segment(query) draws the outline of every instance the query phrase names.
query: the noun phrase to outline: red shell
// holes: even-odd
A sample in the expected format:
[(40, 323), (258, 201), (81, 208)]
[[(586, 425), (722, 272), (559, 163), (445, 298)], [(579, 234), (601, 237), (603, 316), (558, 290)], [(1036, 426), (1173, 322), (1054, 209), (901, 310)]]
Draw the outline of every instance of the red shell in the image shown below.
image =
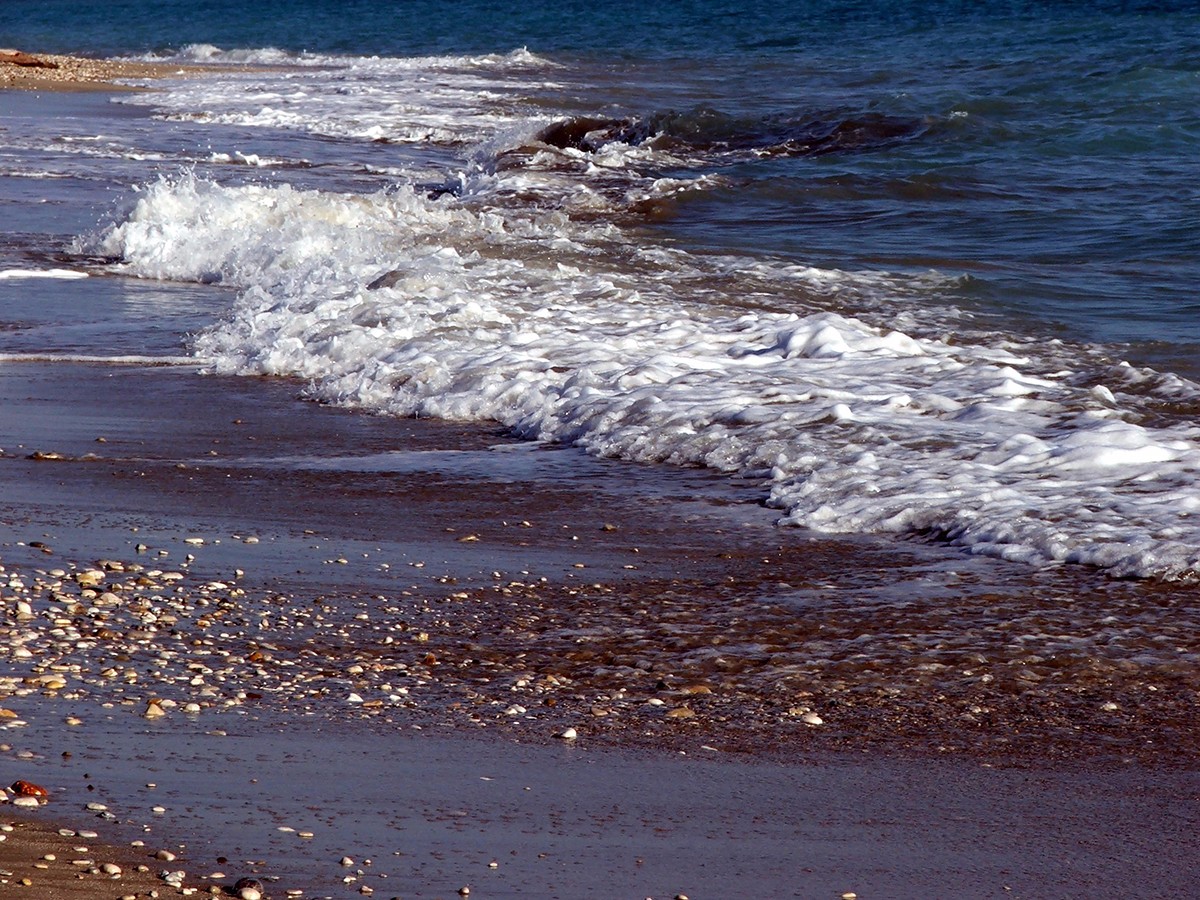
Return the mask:
[(18, 780), (9, 787), (16, 795), (44, 798), (48, 797), (48, 793), (46, 789), (36, 784), (23, 780)]

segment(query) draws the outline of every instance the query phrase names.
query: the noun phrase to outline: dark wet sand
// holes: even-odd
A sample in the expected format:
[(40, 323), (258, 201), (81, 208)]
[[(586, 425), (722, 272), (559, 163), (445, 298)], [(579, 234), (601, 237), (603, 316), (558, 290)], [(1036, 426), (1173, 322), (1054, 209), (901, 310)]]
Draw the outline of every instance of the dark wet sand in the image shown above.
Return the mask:
[[(0, 731), (0, 782), (26, 777), (53, 790), (47, 814), (77, 828), (94, 796), (115, 812), (100, 834), (116, 845), (138, 838), (188, 846), (190, 873), (266, 874), (307, 896), (451, 896), (468, 883), (474, 896), (893, 896), (1192, 896), (1198, 887), (1194, 604), (1189, 590), (1102, 581), (1076, 571), (1043, 574), (916, 545), (827, 540), (773, 527), (772, 512), (736, 501), (748, 491), (707, 473), (597, 462), (565, 449), (529, 449), (491, 428), (366, 417), (298, 401), (296, 383), (199, 377), (190, 370), (43, 361), (0, 363), (0, 560), (10, 574), (93, 566), (100, 559), (186, 569), (188, 590), (209, 579), (237, 580), (241, 618), (207, 637), (241, 655), (256, 647), (266, 661), (231, 676), (248, 696), (192, 717), (142, 718), (145, 692), (118, 693), (84, 665), (78, 692), (39, 690), (0, 699), (30, 724)], [(325, 693), (300, 698), (281, 681), (275, 660), (294, 661)], [(413, 687), (402, 703), (347, 704), (348, 692), (384, 697), (383, 681)], [(403, 627), (385, 652), (359, 615)], [(287, 626), (258, 624), (279, 596), (297, 613)], [(40, 661), (3, 657), (0, 672), (35, 674)], [(154, 672), (154, 641), (127, 663)], [(37, 629), (8, 613), (8, 635)], [(188, 640), (200, 634), (186, 618), (173, 629)], [(300, 617), (301, 606), (325, 610), (322, 623)], [(579, 733), (569, 746), (554, 736), (568, 726)]]
[[(98, 838), (82, 836), (78, 833), (99, 834), (91, 827), (67, 828), (45, 821), (45, 815), (17, 817), (6, 812), (0, 813), (0, 826), (8, 826), (10, 830), (0, 832), (6, 839), (0, 843), (0, 895), (41, 900), (108, 900), (131, 895), (148, 898), (153, 890), (160, 897), (186, 896), (181, 892), (170, 888), (157, 874), (166, 867), (174, 867), (175, 863), (167, 863), (154, 858), (158, 848), (111, 845)], [(117, 870), (101, 868), (116, 865)]]

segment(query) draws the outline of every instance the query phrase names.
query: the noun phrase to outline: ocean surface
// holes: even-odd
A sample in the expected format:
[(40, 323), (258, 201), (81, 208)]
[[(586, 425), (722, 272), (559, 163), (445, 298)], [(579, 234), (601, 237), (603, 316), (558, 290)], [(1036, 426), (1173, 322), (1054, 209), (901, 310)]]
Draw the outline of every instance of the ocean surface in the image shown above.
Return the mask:
[[(1200, 181), (1200, 13), (1186, 3), (618, 2), (614, 3), (300, 2), (5, 0), (0, 11), (0, 47), (214, 65), (211, 73), (157, 82), (153, 91), (42, 100), (34, 93), (0, 92), (0, 353), (202, 365), (221, 374), (300, 376), (313, 399), (374, 413), (496, 422), (531, 440), (567, 443), (629, 462), (712, 467), (740, 480), (748, 503), (768, 501), (784, 523), (834, 534), (878, 533), (1036, 565), (1083, 563), (1119, 576), (1192, 580), (1200, 570)], [(120, 322), (80, 314), (94, 285), (131, 284)]]

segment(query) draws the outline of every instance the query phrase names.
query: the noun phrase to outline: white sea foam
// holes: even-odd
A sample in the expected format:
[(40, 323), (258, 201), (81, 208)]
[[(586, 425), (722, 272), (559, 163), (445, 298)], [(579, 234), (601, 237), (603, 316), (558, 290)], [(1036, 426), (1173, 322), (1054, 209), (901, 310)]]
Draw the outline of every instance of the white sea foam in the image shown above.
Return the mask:
[(201, 363), (191, 357), (136, 355), (114, 355), (110, 356), (82, 354), (38, 353), (0, 353), (0, 362), (9, 363), (77, 363), (119, 366), (164, 366), (197, 368)]
[(1185, 420), (1152, 425), (1143, 400), (1153, 376), (1127, 367), (1094, 370), (1060, 345), (1021, 344), (999, 336), (945, 335), (916, 317), (917, 301), (894, 304), (906, 312), (887, 327), (885, 307), (897, 298), (919, 299), (923, 281), (774, 265), (750, 259), (700, 257), (664, 247), (638, 247), (605, 218), (586, 226), (559, 212), (428, 199), (405, 187), (362, 197), (261, 185), (225, 187), (185, 175), (147, 187), (130, 215), (87, 250), (123, 258), (126, 271), (145, 277), (224, 282), (242, 291), (232, 316), (200, 336), (195, 351), (221, 373), (299, 374), (324, 401), (405, 415), (495, 420), (530, 438), (571, 442), (606, 456), (707, 466), (758, 478), (788, 522), (828, 532), (893, 532), (937, 536), (979, 553), (1036, 563), (1067, 561), (1101, 566), (1119, 575), (1181, 577), (1200, 571), (1200, 429)]
[(510, 77), (514, 71), (551, 71), (553, 64), (523, 49), (506, 54), (410, 58), (333, 56), (283, 53), (272, 49), (225, 51), (204, 44), (185, 49), (182, 61), (251, 64), (256, 68), (164, 82), (154, 97), (132, 94), (118, 99), (122, 103), (153, 106), (160, 115), (189, 121), (297, 131), (330, 137), (401, 143), (429, 142), (450, 143), (477, 142), (525, 117), (514, 110), (517, 87)]
[(12, 268), (0, 270), (0, 280), (47, 279), (69, 280), (87, 278), (88, 274), (84, 272), (59, 268), (43, 269), (21, 269)]

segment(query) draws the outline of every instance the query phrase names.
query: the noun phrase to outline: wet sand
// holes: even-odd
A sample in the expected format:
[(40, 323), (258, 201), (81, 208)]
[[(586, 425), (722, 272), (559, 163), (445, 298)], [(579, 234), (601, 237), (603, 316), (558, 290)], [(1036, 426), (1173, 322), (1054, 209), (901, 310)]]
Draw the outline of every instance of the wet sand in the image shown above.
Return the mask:
[[(71, 828), (94, 796), (116, 811), (110, 841), (185, 842), (194, 854), (188, 878), (238, 864), (237, 874), (279, 878), (271, 895), (344, 896), (365, 886), (384, 896), (519, 896), (916, 896), (945, 891), (970, 896), (1144, 896), (1195, 891), (1198, 850), (1192, 669), (1154, 658), (1152, 642), (1134, 659), (1105, 628), (1154, 615), (1173, 652), (1195, 637), (1186, 589), (1096, 580), (1076, 571), (1042, 573), (872, 540), (832, 541), (773, 526), (773, 512), (740, 502), (732, 485), (704, 471), (660, 470), (592, 460), (572, 450), (518, 444), (492, 428), (365, 417), (300, 401), (295, 382), (201, 377), (193, 369), (29, 359), (0, 366), (0, 557), (6, 573), (2, 706), (19, 718), (0, 720), (3, 776), (47, 783)], [(1072, 639), (1076, 653), (1038, 660), (1004, 623)]]
[[(150, 897), (189, 896), (181, 890), (169, 887), (158, 874), (166, 867), (173, 868), (176, 863), (157, 858), (162, 849), (150, 849), (143, 840), (136, 846), (113, 846), (102, 841), (97, 830), (89, 826), (70, 828), (27, 817), (20, 818), (0, 812), (0, 886), (5, 896), (36, 898), (40, 900), (94, 900), (129, 896)], [(214, 882), (196, 882), (196, 893), (214, 883), (220, 891), (223, 887), (219, 879)]]

